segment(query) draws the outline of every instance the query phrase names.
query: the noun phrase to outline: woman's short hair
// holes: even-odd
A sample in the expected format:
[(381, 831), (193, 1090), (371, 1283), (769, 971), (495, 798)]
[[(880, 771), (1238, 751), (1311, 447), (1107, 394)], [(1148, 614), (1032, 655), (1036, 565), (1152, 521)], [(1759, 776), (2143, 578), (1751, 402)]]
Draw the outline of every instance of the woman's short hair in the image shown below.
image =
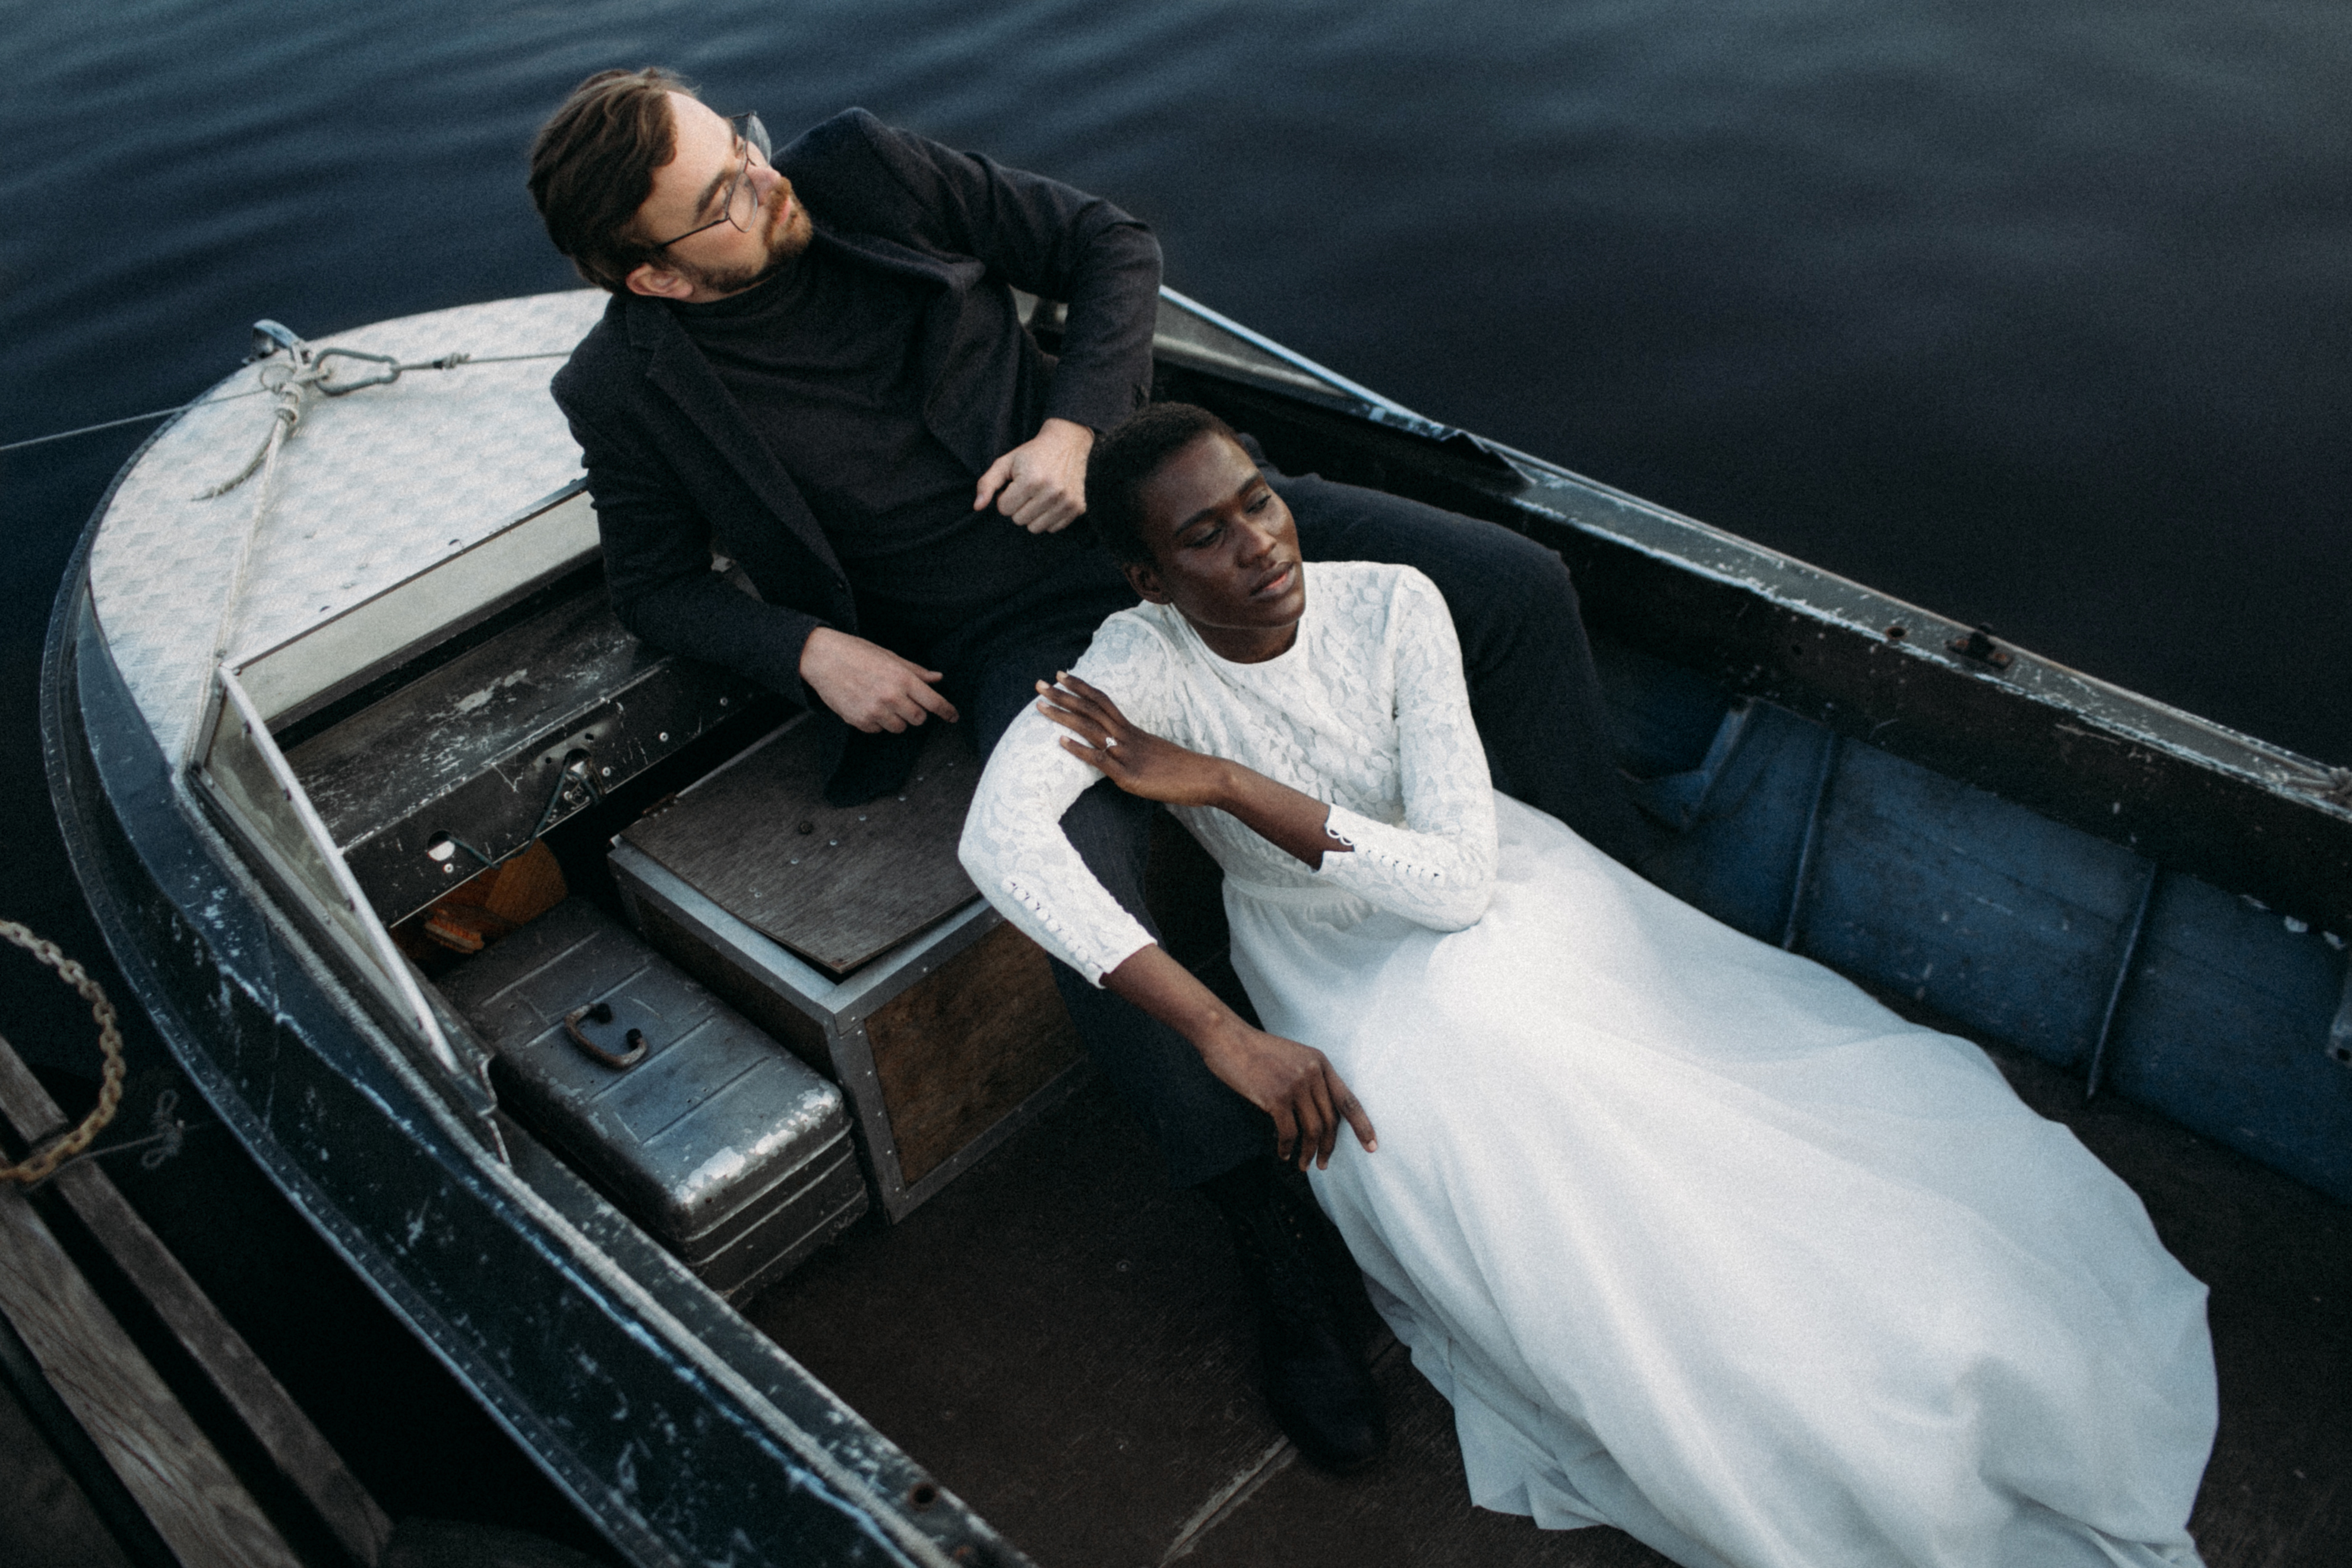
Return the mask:
[(532, 199), (555, 246), (588, 281), (616, 293), (625, 291), (626, 277), (639, 265), (659, 259), (660, 254), (636, 228), (636, 214), (651, 193), (655, 171), (675, 156), (676, 132), (668, 93), (694, 91), (683, 79), (660, 67), (634, 70), (607, 69), (583, 79), (540, 130), (530, 149), (529, 183)]
[(1221, 417), (1197, 405), (1173, 402), (1150, 405), (1100, 437), (1090, 450), (1087, 472), (1087, 513), (1099, 543), (1121, 564), (1151, 564), (1153, 558), (1141, 535), (1142, 489), (1173, 456), (1206, 434), (1216, 434), (1239, 443), (1239, 437)]

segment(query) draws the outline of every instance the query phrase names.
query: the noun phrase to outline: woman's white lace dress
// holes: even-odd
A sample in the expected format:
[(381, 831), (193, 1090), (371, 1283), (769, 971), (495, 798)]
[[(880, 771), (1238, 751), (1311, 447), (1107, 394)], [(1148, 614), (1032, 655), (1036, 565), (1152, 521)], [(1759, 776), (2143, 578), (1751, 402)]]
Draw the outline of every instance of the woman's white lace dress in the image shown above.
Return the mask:
[[(1315, 1187), (1419, 1369), (1452, 1401), (1475, 1501), (1557, 1527), (1614, 1523), (1690, 1568), (2025, 1568), (2198, 1563), (2185, 1528), (2216, 1422), (2203, 1289), (2162, 1248), (2137, 1197), (2062, 1128), (2030, 1112), (1973, 1045), (1907, 1024), (1828, 970), (1737, 933), (1621, 868), (1553, 819), (1491, 790), (1443, 599), (1410, 568), (1316, 563), (1298, 642), (1276, 660), (1240, 666), (1213, 656), (1173, 611), (1147, 605), (1108, 620), (1076, 668), (1144, 729), (1252, 767), (1331, 804), (1329, 827), (1355, 847), (1312, 871), (1217, 810), (1178, 812), (1224, 868), (1235, 964), (1268, 1029), (1327, 1051), (1377, 1124), (1376, 1155), (1344, 1134)], [(1016, 721), (989, 762), (962, 844), (982, 890), (1024, 930), (1096, 982), (1148, 940), (1078, 861), (1056, 826), (1066, 805), (1099, 776), (1055, 743), (1064, 731), (1034, 711)]]

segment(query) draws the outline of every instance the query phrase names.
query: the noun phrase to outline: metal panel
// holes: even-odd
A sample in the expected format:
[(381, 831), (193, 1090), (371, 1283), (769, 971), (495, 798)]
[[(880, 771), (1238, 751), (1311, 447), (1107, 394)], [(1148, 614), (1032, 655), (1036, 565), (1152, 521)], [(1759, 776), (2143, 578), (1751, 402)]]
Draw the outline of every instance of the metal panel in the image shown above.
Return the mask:
[(355, 970), (371, 984), (454, 1082), (470, 1081), (404, 959), (335, 847), (310, 799), (233, 673), (224, 666), (216, 674), (222, 700), (214, 708), (213, 729), (195, 775), (220, 813), (272, 877), (283, 883)]
[[(475, 363), (312, 405), (281, 454), (273, 498), (253, 544), (246, 593), (236, 612), (236, 661), (289, 640), (479, 542), (579, 476), (580, 453), (545, 386), (562, 358), (593, 325), (607, 299), (597, 289), (578, 289), (382, 321), (314, 344), (367, 349), (413, 362), (464, 350)], [(108, 504), (90, 559), (93, 597), (127, 682), (169, 755), (180, 752), (209, 673), (213, 636), (257, 493), (251, 483), (208, 502), (194, 494), (235, 471), (270, 429), (272, 399), (216, 397), (172, 423), (122, 479)], [(225, 395), (253, 385), (266, 365), (238, 370), (216, 389)], [(492, 363), (507, 354), (541, 357)]]
[(1804, 927), (1803, 952), (1858, 979), (1903, 993), (1952, 1019), (2067, 1068), (2083, 1067), (2095, 1043), (2146, 876), (2146, 864), (2126, 850), (2048, 821), (1998, 798), (1863, 745), (1849, 745), (1827, 809)]
[(1654, 881), (1722, 921), (1759, 940), (1777, 942), (1782, 934), (1817, 790), (1822, 729), (1783, 711), (1759, 704), (1740, 723), (1736, 745), (1727, 746), (1688, 830), (1671, 842), (1643, 869)]
[(599, 555), (597, 524), (582, 480), (576, 480), (526, 510), (487, 538), (277, 646), (245, 658), (236, 668), (257, 706), (278, 729), (392, 669), (422, 648), (454, 637)]
[(2151, 909), (2143, 960), (2120, 1008), (2105, 1077), (2117, 1091), (2341, 1199), (2352, 1203), (2352, 1074), (2329, 1056), (2327, 1038), (2347, 981), (2346, 953), (2296, 921), (2188, 877), (2168, 874)]
[[(498, 1047), (499, 1078), (510, 1106), (716, 1289), (741, 1292), (775, 1277), (863, 1215), (867, 1195), (856, 1174), (841, 1094), (583, 899), (575, 898), (448, 974), (441, 988)], [(599, 1002), (612, 1007), (611, 1035), (636, 1027), (647, 1044), (645, 1058), (625, 1070), (592, 1059), (567, 1038), (566, 1015)]]
[(599, 791), (626, 780), (739, 711), (759, 695), (752, 683), (709, 666), (667, 655), (638, 642), (614, 619), (600, 584), (555, 604), (295, 747), (289, 756), (354, 875), (390, 921), (405, 918), (593, 801)]

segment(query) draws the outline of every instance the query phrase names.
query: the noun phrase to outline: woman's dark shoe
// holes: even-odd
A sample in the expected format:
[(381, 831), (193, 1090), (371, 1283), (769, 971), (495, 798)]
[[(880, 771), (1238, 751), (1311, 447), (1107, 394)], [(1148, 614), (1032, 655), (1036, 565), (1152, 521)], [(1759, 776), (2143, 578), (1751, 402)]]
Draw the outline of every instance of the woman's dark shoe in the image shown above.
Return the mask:
[(1388, 1438), (1381, 1396), (1361, 1353), (1362, 1336), (1325, 1265), (1325, 1249), (1316, 1230), (1321, 1222), (1271, 1161), (1258, 1161), (1214, 1179), (1202, 1186), (1227, 1219), (1243, 1273), (1259, 1312), (1263, 1391), (1280, 1427), (1312, 1464), (1339, 1473), (1360, 1468), (1382, 1454)]

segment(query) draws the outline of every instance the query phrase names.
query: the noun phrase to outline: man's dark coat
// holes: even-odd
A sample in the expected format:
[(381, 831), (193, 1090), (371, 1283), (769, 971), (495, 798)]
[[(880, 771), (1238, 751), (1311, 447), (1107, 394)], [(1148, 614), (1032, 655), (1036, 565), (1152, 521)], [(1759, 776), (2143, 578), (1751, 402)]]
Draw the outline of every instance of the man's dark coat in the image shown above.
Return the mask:
[[(1160, 252), (1147, 228), (1106, 201), (887, 126), (856, 108), (825, 121), (778, 152), (774, 161), (814, 220), (817, 243), (937, 289), (922, 326), (923, 416), (932, 434), (978, 474), (1053, 416), (1108, 429), (1148, 401)], [(555, 377), (551, 388), (583, 448), (614, 610), (625, 626), (650, 643), (730, 667), (805, 702), (796, 668), (803, 643), (818, 624), (854, 633), (858, 624), (849, 581), (799, 491), (663, 300), (621, 292)], [(1011, 288), (1066, 302), (1069, 319), (1057, 363), (1020, 326)], [(733, 558), (761, 593), (756, 602), (710, 572), (713, 553)]]

